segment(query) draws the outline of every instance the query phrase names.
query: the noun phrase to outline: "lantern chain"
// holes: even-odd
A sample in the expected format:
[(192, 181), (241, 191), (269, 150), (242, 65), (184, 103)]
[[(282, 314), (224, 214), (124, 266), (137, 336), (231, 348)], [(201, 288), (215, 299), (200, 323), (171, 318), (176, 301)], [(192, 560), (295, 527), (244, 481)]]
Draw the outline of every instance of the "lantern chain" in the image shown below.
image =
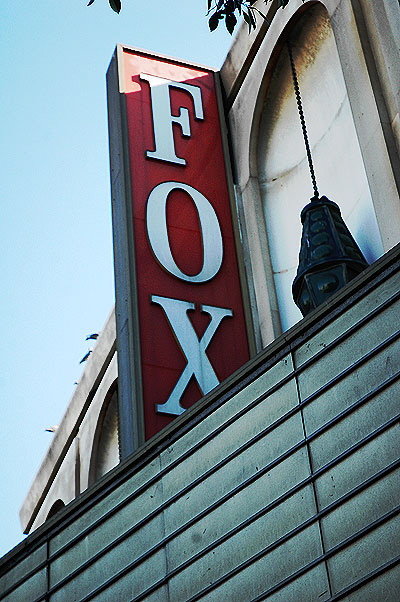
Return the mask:
[(310, 200), (318, 200), (319, 194), (312, 158), (308, 137), (304, 114), (302, 104), (302, 102), (299, 85), (290, 42), (287, 40), (287, 45), (291, 68), (293, 82), (301, 125), (308, 161), (310, 174), (314, 192), (314, 197)]

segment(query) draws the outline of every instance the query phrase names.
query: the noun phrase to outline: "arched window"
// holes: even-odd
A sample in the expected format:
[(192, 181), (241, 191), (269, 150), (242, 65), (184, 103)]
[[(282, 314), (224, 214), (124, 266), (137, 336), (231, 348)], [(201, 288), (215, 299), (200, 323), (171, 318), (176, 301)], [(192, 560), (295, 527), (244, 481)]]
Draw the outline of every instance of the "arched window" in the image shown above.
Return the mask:
[[(372, 262), (384, 252), (349, 102), (333, 33), (327, 12), (322, 5), (316, 4), (302, 14), (289, 35), (297, 71), (319, 191), (338, 204), (344, 219), (368, 262)], [(273, 69), (262, 111), (258, 144), (258, 173), (274, 281), (283, 332), (300, 319), (301, 315), (292, 298), (291, 287), (297, 269), (301, 235), (300, 213), (313, 194), (294, 92), (287, 47), (284, 43)]]
[(94, 440), (90, 466), (89, 483), (93, 483), (119, 463), (118, 418), (118, 392), (116, 383), (114, 383), (110, 389), (106, 397), (101, 411), (96, 429)]

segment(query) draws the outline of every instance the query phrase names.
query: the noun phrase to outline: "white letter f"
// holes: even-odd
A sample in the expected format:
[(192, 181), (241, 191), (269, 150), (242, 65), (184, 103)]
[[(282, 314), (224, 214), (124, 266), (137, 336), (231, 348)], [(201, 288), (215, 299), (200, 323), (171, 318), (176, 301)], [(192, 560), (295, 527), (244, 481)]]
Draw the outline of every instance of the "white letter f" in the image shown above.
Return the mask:
[(170, 87), (181, 89), (187, 92), (192, 96), (194, 107), (195, 118), (199, 120), (204, 120), (201, 92), (201, 88), (193, 85), (180, 82), (171, 81), (157, 76), (140, 73), (140, 79), (146, 81), (150, 84), (155, 146), (155, 151), (146, 150), (146, 156), (152, 158), (179, 164), (186, 165), (185, 159), (176, 156), (173, 132), (173, 122), (180, 125), (183, 136), (190, 137), (191, 133), (190, 126), (189, 113), (188, 109), (184, 107), (180, 107), (180, 111), (178, 116), (172, 116), (171, 111)]

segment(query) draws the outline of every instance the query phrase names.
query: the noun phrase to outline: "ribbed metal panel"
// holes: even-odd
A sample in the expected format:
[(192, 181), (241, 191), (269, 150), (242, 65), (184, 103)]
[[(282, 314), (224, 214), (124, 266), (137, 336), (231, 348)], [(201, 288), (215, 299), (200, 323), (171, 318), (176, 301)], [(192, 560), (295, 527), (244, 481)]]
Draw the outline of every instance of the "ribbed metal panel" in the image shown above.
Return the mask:
[(212, 602), (282, 602), (400, 600), (399, 557), (400, 539), (398, 494), (400, 487), (399, 399), (400, 395), (399, 267), (391, 266), (361, 287), (354, 283), (352, 297), (344, 298), (341, 312), (328, 305), (319, 322), (300, 332), (296, 327), (230, 383), (219, 399), (217, 389), (199, 411), (177, 421), (176, 432), (171, 429), (171, 440), (151, 443), (139, 456), (126, 462), (20, 546), (2, 562), (2, 602), (124, 601)]

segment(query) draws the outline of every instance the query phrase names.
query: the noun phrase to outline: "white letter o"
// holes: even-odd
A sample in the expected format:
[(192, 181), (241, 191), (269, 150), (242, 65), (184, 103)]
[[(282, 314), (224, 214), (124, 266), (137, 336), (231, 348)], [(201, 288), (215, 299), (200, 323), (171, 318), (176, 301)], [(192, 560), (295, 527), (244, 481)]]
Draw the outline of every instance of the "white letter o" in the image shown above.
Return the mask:
[[(214, 277), (218, 272), (222, 264), (223, 250), (222, 236), (217, 216), (213, 207), (206, 197), (190, 185), (177, 182), (165, 182), (156, 186), (151, 192), (148, 198), (146, 219), (148, 236), (153, 253), (164, 268), (173, 275), (182, 280), (194, 283), (203, 283)], [(200, 223), (203, 243), (203, 264), (199, 273), (191, 276), (181, 271), (177, 265), (172, 255), (169, 242), (166, 215), (166, 206), (168, 195), (174, 189), (180, 189), (189, 194), (196, 207)]]

